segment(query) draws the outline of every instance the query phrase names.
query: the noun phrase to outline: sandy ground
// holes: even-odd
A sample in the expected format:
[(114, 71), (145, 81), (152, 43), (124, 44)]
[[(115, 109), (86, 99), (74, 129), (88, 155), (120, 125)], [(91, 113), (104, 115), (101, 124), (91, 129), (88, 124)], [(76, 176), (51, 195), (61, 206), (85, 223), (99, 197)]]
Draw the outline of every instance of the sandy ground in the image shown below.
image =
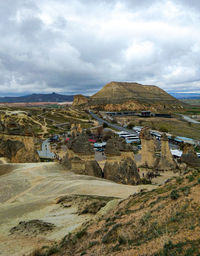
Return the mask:
[[(113, 182), (93, 177), (81, 175), (76, 175), (73, 173), (65, 171), (62, 166), (57, 163), (8, 164), (0, 164), (0, 256), (6, 256), (11, 255), (16, 256), (27, 255), (34, 249), (46, 244), (47, 245), (53, 241), (58, 241), (64, 237), (67, 233), (73, 230), (84, 222), (92, 218), (92, 215), (76, 215), (76, 207), (64, 208), (55, 202), (60, 196), (72, 194), (108, 196), (111, 197), (124, 198), (145, 188), (150, 190), (156, 187), (151, 185), (132, 186), (117, 184)], [(9, 231), (21, 221), (33, 220), (38, 219), (47, 222), (54, 223), (57, 227), (47, 235), (43, 234), (33, 236), (11, 235)]]

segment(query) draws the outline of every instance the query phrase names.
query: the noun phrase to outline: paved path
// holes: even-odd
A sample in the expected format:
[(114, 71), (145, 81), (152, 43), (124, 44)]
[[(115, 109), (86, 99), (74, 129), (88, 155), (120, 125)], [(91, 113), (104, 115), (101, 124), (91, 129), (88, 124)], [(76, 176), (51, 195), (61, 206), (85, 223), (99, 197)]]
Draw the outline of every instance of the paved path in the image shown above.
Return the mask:
[(95, 119), (101, 124), (105, 123), (109, 126), (120, 131), (123, 131), (128, 132), (132, 134), (138, 135), (137, 133), (130, 129), (125, 128), (116, 124), (111, 123), (101, 118), (97, 115), (95, 114), (91, 111), (89, 111), (90, 115)]
[(196, 124), (200, 124), (200, 122), (193, 119), (185, 115), (181, 115), (186, 121)]

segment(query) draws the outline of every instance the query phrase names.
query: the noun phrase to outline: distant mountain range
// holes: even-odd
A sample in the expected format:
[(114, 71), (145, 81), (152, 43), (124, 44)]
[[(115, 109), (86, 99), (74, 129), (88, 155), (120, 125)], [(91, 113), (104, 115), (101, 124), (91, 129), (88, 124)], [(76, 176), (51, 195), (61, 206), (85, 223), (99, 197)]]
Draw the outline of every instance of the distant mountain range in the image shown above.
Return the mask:
[(72, 102), (74, 98), (74, 96), (72, 95), (63, 95), (55, 93), (50, 93), (52, 94), (33, 94), (24, 96), (14, 97), (0, 97), (0, 103), (21, 103), (38, 102)]
[(200, 93), (169, 93), (169, 94), (178, 99), (200, 99)]

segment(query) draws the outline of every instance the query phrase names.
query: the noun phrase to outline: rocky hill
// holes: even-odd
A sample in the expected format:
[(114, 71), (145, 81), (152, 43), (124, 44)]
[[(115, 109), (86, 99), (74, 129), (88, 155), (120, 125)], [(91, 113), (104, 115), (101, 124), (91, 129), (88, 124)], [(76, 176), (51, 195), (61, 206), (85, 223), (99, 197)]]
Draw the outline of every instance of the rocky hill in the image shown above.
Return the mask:
[[(149, 86), (136, 83), (118, 82), (111, 82), (106, 85), (97, 93), (90, 97), (89, 102), (85, 101), (85, 107), (87, 106), (93, 109), (104, 110), (109, 111), (132, 110), (147, 110), (156, 111), (164, 111), (176, 109), (182, 109), (184, 106), (184, 104), (176, 99), (172, 96), (167, 93), (163, 90), (156, 86), (148, 85)], [(74, 106), (80, 105), (77, 99), (75, 103), (74, 101)], [(83, 101), (81, 101), (81, 105), (83, 106)]]

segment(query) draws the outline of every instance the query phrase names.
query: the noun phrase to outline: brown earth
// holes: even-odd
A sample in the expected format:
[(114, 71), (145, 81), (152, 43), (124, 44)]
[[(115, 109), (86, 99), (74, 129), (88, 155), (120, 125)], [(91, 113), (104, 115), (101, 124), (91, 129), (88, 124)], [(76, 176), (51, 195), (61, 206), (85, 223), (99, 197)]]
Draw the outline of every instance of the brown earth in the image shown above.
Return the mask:
[[(15, 256), (28, 255), (35, 249), (45, 246), (49, 246), (61, 240), (64, 236), (78, 227), (83, 223), (97, 216), (94, 214), (99, 210), (104, 213), (105, 209), (109, 209), (108, 204), (111, 208), (120, 200), (143, 189), (147, 189), (151, 190), (157, 187), (153, 185), (132, 186), (117, 184), (108, 180), (82, 175), (77, 175), (71, 172), (66, 171), (62, 166), (56, 163), (37, 163), (15, 164), (9, 163), (0, 165), (1, 174), (0, 179), (0, 253), (4, 256)], [(45, 228), (50, 226), (45, 223), (50, 223), (55, 226), (49, 230)]]
[(113, 209), (99, 219), (92, 220), (84, 225), (73, 233), (65, 237), (57, 247), (57, 251), (52, 255), (56, 256), (60, 255), (65, 256), (73, 255), (74, 256), (82, 255), (95, 256), (111, 255), (126, 256), (186, 256), (196, 256), (200, 254), (200, 218), (200, 199), (199, 195), (200, 191), (200, 169), (196, 169), (188, 168), (186, 172), (180, 177), (174, 178), (164, 185), (152, 191), (148, 192), (144, 191), (138, 194), (134, 195), (117, 203)]
[(163, 90), (156, 86), (148, 85), (149, 86), (136, 83), (118, 82), (111, 82), (106, 85), (98, 92), (86, 100), (83, 96), (78, 95), (73, 103), (73, 107), (79, 106), (87, 108), (109, 111), (134, 110), (150, 110), (154, 112), (159, 111), (164, 111), (181, 110), (184, 108), (185, 104), (179, 101), (167, 93)]

